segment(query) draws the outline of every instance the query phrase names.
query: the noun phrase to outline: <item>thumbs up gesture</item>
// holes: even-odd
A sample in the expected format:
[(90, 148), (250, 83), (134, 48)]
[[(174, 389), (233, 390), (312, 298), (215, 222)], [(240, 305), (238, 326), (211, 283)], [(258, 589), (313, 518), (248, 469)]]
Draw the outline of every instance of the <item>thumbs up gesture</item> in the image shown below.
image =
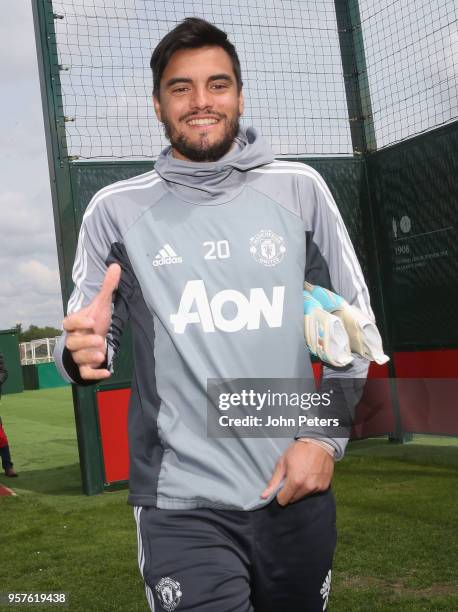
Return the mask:
[(63, 323), (64, 330), (67, 332), (66, 347), (71, 353), (74, 361), (78, 366), (81, 377), (86, 380), (97, 380), (109, 378), (111, 375), (110, 371), (99, 367), (105, 361), (106, 345), (106, 338), (111, 322), (113, 293), (117, 290), (121, 276), (121, 267), (117, 264), (113, 264), (107, 269), (101, 289), (91, 302), (80, 310), (64, 318)]

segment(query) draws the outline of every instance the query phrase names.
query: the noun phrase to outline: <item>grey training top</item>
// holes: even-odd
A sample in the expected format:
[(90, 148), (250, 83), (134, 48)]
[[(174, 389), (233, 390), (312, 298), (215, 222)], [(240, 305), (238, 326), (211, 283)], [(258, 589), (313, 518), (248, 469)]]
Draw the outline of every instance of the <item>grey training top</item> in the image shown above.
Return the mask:
[[(349, 236), (327, 185), (315, 170), (301, 163), (275, 160), (266, 142), (251, 128), (241, 129), (231, 151), (215, 163), (198, 163), (174, 159), (170, 146), (162, 152), (153, 171), (103, 188), (92, 198), (83, 218), (73, 272), (74, 288), (67, 311), (73, 313), (89, 303), (99, 290), (108, 264), (118, 262), (123, 272), (114, 305), (113, 322), (109, 335), (110, 355), (116, 352), (123, 323), (129, 317), (133, 334), (134, 370), (129, 410), (130, 504), (175, 509), (206, 507), (251, 510), (270, 502), (259, 498), (280, 456), (292, 440), (285, 438), (218, 438), (206, 436), (207, 378), (313, 378), (311, 364), (304, 341), (302, 292), (304, 280), (330, 288), (372, 316), (367, 288)], [(67, 381), (82, 382), (62, 336), (55, 352), (56, 364)], [(346, 443), (345, 438), (328, 438), (306, 428), (296, 434), (324, 439), (334, 447), (337, 459), (342, 457)], [(365, 377), (368, 363), (356, 357), (352, 365), (338, 374), (344, 377)], [(337, 371), (324, 367), (324, 378)]]

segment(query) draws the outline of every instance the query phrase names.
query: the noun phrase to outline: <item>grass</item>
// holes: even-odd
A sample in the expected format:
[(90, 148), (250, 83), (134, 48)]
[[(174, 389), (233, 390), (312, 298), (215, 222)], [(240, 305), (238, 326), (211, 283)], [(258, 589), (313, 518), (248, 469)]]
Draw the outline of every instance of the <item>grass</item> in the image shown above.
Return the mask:
[[(0, 476), (0, 483), (15, 487), (17, 497), (0, 497), (1, 551), (0, 592), (67, 592), (69, 599), (68, 610), (86, 612), (147, 611), (147, 606), (137, 565), (136, 536), (132, 510), (126, 503), (127, 491), (123, 490), (92, 497), (82, 496), (70, 389), (61, 388), (4, 396), (0, 405), (0, 411), (9, 437), (13, 460), (21, 476), (15, 481)], [(351, 443), (346, 459), (336, 466), (334, 489), (337, 498), (339, 539), (333, 574), (332, 612), (380, 612), (394, 609), (405, 612), (458, 610), (458, 593), (456, 587), (456, 527), (458, 446), (457, 439), (417, 437), (412, 444), (396, 445), (381, 439)], [(31, 606), (15, 606), (15, 610), (29, 610)]]

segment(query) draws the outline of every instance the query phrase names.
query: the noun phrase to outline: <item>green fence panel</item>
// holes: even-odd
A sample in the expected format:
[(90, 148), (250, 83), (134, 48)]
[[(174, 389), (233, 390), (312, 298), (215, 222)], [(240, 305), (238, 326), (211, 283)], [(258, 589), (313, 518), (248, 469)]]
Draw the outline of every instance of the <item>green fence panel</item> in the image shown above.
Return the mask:
[(24, 389), (24, 385), (20, 360), (18, 334), (17, 329), (10, 329), (6, 330), (0, 330), (0, 350), (3, 354), (6, 367), (8, 371), (8, 378), (2, 386), (2, 395), (5, 394), (22, 392)]
[(449, 125), (369, 155), (366, 159), (369, 179), (372, 186), (377, 230), (377, 247), (381, 255), (381, 269), (391, 345), (394, 350), (410, 350), (432, 348), (456, 347), (458, 343), (458, 238), (457, 233), (458, 201), (458, 122)]
[(68, 386), (69, 383), (65, 382), (60, 376), (57, 370), (56, 366), (54, 362), (47, 363), (37, 364), (37, 370), (39, 386), (40, 389), (60, 387), (64, 386)]

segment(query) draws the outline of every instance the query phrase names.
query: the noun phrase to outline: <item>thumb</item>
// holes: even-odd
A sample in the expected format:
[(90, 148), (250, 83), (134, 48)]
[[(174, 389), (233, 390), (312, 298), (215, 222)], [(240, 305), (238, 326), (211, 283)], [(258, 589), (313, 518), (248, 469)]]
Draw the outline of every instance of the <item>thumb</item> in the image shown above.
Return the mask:
[(277, 463), (272, 476), (265, 489), (261, 494), (261, 498), (265, 499), (272, 495), (280, 484), (286, 474), (285, 465), (282, 457)]
[(108, 268), (105, 274), (101, 289), (96, 297), (98, 301), (111, 303), (113, 294), (118, 288), (121, 277), (121, 268), (119, 264), (111, 264)]
[(95, 333), (105, 337), (110, 325), (112, 312), (111, 307), (113, 295), (119, 284), (121, 276), (121, 268), (119, 264), (111, 264), (106, 271), (102, 286), (99, 292), (88, 306), (86, 314), (90, 316), (94, 322), (93, 329)]

